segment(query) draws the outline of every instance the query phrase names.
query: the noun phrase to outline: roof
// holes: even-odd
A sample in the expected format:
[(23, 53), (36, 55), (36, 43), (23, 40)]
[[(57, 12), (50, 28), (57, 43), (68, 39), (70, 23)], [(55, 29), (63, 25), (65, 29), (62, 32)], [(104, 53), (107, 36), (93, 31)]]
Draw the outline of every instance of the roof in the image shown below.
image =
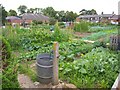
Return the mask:
[(95, 17), (99, 17), (99, 15), (80, 15), (79, 18), (90, 18)]
[(102, 14), (99, 16), (104, 17), (113, 17), (115, 15), (113, 14)]
[(30, 13), (26, 13), (22, 15), (22, 19), (31, 20), (43, 21), (44, 20), (49, 20), (49, 17), (45, 16), (41, 14), (36, 14)]
[(95, 18), (100, 17), (112, 17), (114, 15), (112, 14), (103, 14), (99, 15), (81, 15), (77, 18), (92, 18), (97, 17)]
[(120, 15), (114, 15), (111, 19), (117, 20), (120, 19)]
[(8, 20), (19, 20), (22, 19), (16, 16), (9, 16), (5, 18)]

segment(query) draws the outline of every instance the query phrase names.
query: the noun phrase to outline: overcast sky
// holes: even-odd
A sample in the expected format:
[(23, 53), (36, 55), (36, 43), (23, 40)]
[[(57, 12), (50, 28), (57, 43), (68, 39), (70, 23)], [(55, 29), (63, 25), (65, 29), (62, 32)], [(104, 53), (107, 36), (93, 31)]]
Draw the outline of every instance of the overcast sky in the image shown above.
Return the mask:
[(118, 11), (118, 3), (120, 0), (0, 0), (0, 3), (4, 6), (7, 11), (10, 11), (8, 10), (13, 9), (17, 11), (17, 8), (21, 5), (25, 5), (29, 8), (44, 8), (50, 6), (52, 6), (54, 9), (60, 11), (58, 10), (72, 11), (78, 13), (80, 13), (78, 12), (82, 9), (88, 9), (86, 10), (94, 9), (99, 13), (97, 14), (101, 14), (102, 10), (104, 13), (105, 14), (109, 14), (113, 12), (114, 11), (117, 15)]

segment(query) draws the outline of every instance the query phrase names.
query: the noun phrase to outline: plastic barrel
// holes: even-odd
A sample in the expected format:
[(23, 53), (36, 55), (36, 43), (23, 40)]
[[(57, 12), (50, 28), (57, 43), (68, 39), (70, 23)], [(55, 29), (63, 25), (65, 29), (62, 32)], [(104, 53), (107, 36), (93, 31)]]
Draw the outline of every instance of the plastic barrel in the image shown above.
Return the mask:
[(49, 54), (45, 53), (46, 54), (41, 54), (37, 55), (37, 59), (36, 57), (37, 61), (36, 62), (37, 72), (37, 76), (40, 83), (47, 84), (51, 82), (52, 82), (53, 72), (52, 68), (53, 70), (53, 56)]

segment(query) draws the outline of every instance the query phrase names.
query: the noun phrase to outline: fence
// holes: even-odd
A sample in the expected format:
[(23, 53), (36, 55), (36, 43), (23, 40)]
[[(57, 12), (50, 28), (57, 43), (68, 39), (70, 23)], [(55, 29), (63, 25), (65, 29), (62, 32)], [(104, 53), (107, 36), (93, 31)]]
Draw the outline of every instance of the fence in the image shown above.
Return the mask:
[(120, 35), (114, 35), (110, 36), (110, 48), (114, 50), (120, 50)]

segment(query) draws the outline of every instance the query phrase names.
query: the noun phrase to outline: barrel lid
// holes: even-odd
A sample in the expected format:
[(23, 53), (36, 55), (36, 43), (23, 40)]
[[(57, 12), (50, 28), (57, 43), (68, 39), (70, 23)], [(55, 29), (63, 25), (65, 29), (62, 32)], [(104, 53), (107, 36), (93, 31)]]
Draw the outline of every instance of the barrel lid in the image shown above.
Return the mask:
[(37, 56), (37, 60), (44, 59), (52, 59), (53, 57), (54, 56), (47, 53), (43, 53), (45, 54), (38, 54)]

